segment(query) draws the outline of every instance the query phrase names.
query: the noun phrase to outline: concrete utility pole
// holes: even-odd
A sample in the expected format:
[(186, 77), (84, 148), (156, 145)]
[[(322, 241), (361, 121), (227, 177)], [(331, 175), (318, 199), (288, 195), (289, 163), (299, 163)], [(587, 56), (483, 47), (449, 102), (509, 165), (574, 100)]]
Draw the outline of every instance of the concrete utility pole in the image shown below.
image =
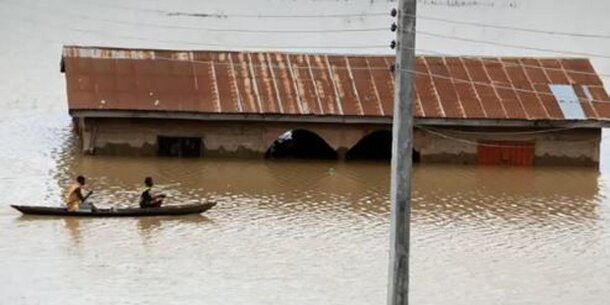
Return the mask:
[(412, 100), (412, 92), (415, 75), (415, 47), (416, 0), (400, 0), (397, 15), (398, 21), (396, 47), (395, 85), (391, 174), (391, 220), (390, 253), (388, 305), (408, 305), (410, 224), (411, 202), (411, 184), (413, 133)]

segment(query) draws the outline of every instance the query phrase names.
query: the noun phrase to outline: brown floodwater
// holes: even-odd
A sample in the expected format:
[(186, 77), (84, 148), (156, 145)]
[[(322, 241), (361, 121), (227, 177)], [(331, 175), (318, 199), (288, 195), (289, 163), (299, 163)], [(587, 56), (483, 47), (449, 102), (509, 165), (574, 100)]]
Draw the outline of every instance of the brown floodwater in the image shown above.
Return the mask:
[[(319, 12), (386, 12), (396, 1), (368, 1), (266, 0), (252, 6), (252, 0), (215, 1), (68, 1), (64, 0), (28, 1), (0, 0), (0, 250), (0, 304), (242, 304), (252, 305), (275, 304), (374, 305), (386, 303), (389, 235), (389, 168), (388, 164), (211, 159), (136, 158), (81, 155), (77, 150), (65, 102), (65, 84), (59, 70), (61, 43), (134, 47), (205, 48), (188, 42), (264, 45), (303, 45), (372, 44), (387, 45), (393, 33), (361, 33), (277, 35), (230, 34), (145, 26), (159, 24), (210, 28), (283, 29), (387, 27), (391, 20), (384, 18), (289, 20), (236, 20), (229, 18), (177, 18), (127, 7), (143, 7), (183, 11), (255, 14), (315, 14)], [(467, 166), (421, 165), (414, 168), (411, 264), (411, 304), (431, 305), (546, 304), (550, 305), (607, 304), (610, 297), (610, 161), (605, 138), (600, 171), (588, 168), (500, 168)], [(169, 198), (168, 204), (212, 200), (219, 204), (201, 216), (124, 219), (72, 219), (48, 217), (25, 217), (10, 208), (10, 204), (59, 205), (66, 185), (76, 174), (85, 174), (95, 194), (92, 198), (99, 206), (135, 205), (144, 175), (152, 175)], [(600, 33), (606, 20), (607, 1), (594, 1), (586, 6), (563, 5), (551, 0), (541, 0), (484, 8), (432, 6), (420, 1), (423, 14), (464, 21), (475, 15), (483, 22), (517, 22), (531, 28)], [(602, 53), (610, 47), (606, 41), (505, 32), (461, 26), (462, 36), (495, 40), (499, 37), (515, 44)], [(531, 51), (499, 48), (420, 37), (418, 47), (452, 53), (530, 55)], [(420, 20), (418, 26), (454, 35), (456, 26)], [(598, 58), (593, 61), (599, 72), (609, 74), (609, 61)], [(392, 50), (355, 50), (386, 54)], [(501, 0), (482, 2), (508, 3)]]
[[(389, 168), (388, 164), (307, 161), (147, 158), (84, 156), (77, 151), (68, 115), (35, 111), (27, 116), (4, 116), (0, 122), (0, 137), (7, 145), (0, 146), (0, 266), (0, 293), (5, 304), (332, 304), (384, 304), (386, 295), (389, 223)], [(506, 168), (435, 165), (419, 165), (414, 168), (411, 267), (412, 303), (421, 304), (606, 304), (610, 282), (610, 225), (607, 176), (594, 169), (572, 168)], [(152, 175), (169, 197), (168, 204), (213, 200), (219, 204), (201, 216), (124, 219), (75, 219), (22, 216), (9, 208), (9, 203), (59, 204), (65, 186), (75, 174), (87, 175), (91, 189), (96, 190), (93, 199), (100, 206), (135, 205), (144, 175)]]

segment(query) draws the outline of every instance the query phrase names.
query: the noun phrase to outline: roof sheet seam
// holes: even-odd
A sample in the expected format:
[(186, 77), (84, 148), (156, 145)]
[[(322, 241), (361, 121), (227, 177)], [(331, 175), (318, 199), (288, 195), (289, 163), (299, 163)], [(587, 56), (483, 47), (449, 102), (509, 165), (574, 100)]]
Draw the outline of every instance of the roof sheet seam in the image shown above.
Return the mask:
[[(509, 118), (508, 112), (498, 91), (496, 87), (492, 85), (492, 89), (501, 108), (504, 114), (505, 118)], [(486, 76), (490, 83), (491, 84), (493, 85), (494, 81), (489, 72), (486, 65), (485, 64), (481, 62), (481, 66), (486, 75)]]
[[(544, 112), (545, 116), (546, 117), (550, 117), (550, 113), (549, 111), (542, 100), (542, 98), (539, 93), (535, 90), (534, 83), (526, 68), (522, 66), (521, 69), (529, 83), (528, 86), (529, 89), (536, 92), (532, 93), (536, 95), (536, 99), (539, 105)], [(522, 60), (519, 60), (519, 63), (523, 63)]]
[(248, 61), (250, 77), (250, 80), (253, 86), (254, 91), (258, 107), (258, 111), (262, 113), (264, 112), (262, 104), (258, 86), (258, 83), (256, 79), (256, 74), (255, 74), (252, 62), (251, 53), (248, 53)]
[(354, 94), (356, 98), (357, 104), (361, 115), (364, 115), (364, 108), (361, 101), (354, 78), (349, 61), (348, 56), (344, 56), (348, 73), (350, 79)]
[(239, 89), (236, 72), (235, 69), (232, 58), (231, 54), (228, 54), (228, 58), (231, 65), (231, 74), (233, 78), (233, 82), (234, 88), (236, 93), (237, 101), (236, 107), (239, 112), (243, 112), (243, 108), (242, 101), (241, 93)]
[(299, 113), (303, 113), (303, 108), (301, 102), (301, 95), (298, 84), (297, 84), (292, 65), (289, 55), (285, 55), (287, 59), (287, 65), (289, 69), (291, 77), (291, 79), (295, 92), (296, 99), (298, 110), (299, 108)]
[(305, 55), (306, 62), (308, 67), (308, 71), (311, 78), (312, 85), (316, 96), (317, 102), (319, 108), (320, 114), (324, 115), (325, 114), (324, 109), (322, 105), (321, 99), (319, 91), (314, 74), (313, 73), (310, 61), (310, 57), (309, 55)]
[(500, 63), (502, 70), (510, 84), (514, 92), (513, 92), (518, 102), (524, 113), (526, 118), (528, 119), (532, 118), (532, 116), (528, 111), (527, 107), (525, 107), (525, 105), (515, 85), (515, 82), (513, 81), (511, 76), (506, 68), (505, 63), (501, 58), (497, 58)]
[(373, 89), (376, 98), (376, 102), (379, 109), (379, 111), (381, 115), (385, 115), (385, 114), (382, 103), (381, 98), (376, 85), (375, 79), (371, 71), (371, 67), (368, 58), (364, 58), (368, 68), (367, 72), (368, 71), (369, 80)]
[(437, 109), (442, 117), (446, 117), (446, 113), (441, 101), (439, 93), (433, 78), (430, 74), (431, 70), (426, 58), (423, 58), (422, 61), (423, 62), (426, 69), (427, 72), (428, 70), (428, 75), (433, 93), (436, 99), (435, 98), (436, 101)]
[[(283, 113), (284, 112), (282, 104), (284, 104), (280, 101), (282, 101), (279, 91), (275, 74), (275, 72), (271, 68), (269, 69), (273, 85), (275, 92), (278, 107), (281, 113)], [(269, 53), (268, 52), (265, 56), (268, 64), (271, 65), (272, 63), (271, 57)]]
[(329, 62), (328, 55), (324, 55), (327, 66), (328, 71), (330, 80), (333, 87), (334, 92), (335, 96), (335, 102), (339, 111), (339, 112), (342, 116), (344, 113), (342, 106), (341, 96), (340, 96), (335, 79), (335, 74), (332, 67)]
[(478, 104), (482, 112), (484, 117), (487, 118), (489, 117), (486, 110), (484, 106), (481, 98), (478, 92), (478, 89), (477, 91), (473, 82), (474, 80), (471, 75), (465, 63), (463, 58), (460, 57), (459, 60), (461, 65), (464, 70), (469, 81), (468, 85), (473, 92), (476, 98)]

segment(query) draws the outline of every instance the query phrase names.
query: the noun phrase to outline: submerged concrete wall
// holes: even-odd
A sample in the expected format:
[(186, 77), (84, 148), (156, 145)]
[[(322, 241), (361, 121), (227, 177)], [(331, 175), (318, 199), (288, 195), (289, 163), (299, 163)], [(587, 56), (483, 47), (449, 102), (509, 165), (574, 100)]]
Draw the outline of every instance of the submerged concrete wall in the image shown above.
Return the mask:
[(302, 129), (310, 131), (318, 135), (342, 156), (346, 152), (367, 134), (379, 130), (387, 129), (386, 125), (365, 124), (349, 125), (343, 125), (319, 123), (310, 124), (296, 123), (278, 123), (198, 121), (142, 119), (94, 119), (88, 118), (81, 123), (82, 145), (83, 151), (87, 153), (118, 155), (155, 155), (157, 151), (157, 136), (180, 137), (201, 137), (203, 144), (203, 156), (212, 156), (262, 157), (275, 141), (284, 133), (291, 130)]
[[(202, 155), (207, 156), (262, 157), (280, 135), (291, 130), (302, 129), (310, 131), (320, 136), (343, 158), (346, 152), (367, 135), (378, 130), (389, 130), (391, 126), (384, 124), (343, 124), (278, 122), (202, 121), (145, 119), (97, 119), (87, 118), (76, 121), (81, 138), (82, 148), (85, 153), (111, 155), (157, 155), (157, 136), (182, 137), (202, 137)], [(477, 164), (477, 142), (482, 141), (518, 141), (535, 143), (535, 154), (534, 165), (583, 165), (594, 166), (599, 163), (599, 150), (601, 138), (601, 129), (538, 130), (518, 128), (487, 128), (427, 127), (414, 130), (414, 149), (420, 154), (421, 162), (431, 162)]]
[(472, 164), (477, 164), (477, 142), (485, 141), (529, 142), (534, 144), (534, 165), (566, 165), (595, 166), (599, 164), (601, 136), (601, 129), (566, 129), (542, 130), (515, 128), (448, 128), (426, 128), (415, 132), (415, 149), (420, 152), (422, 162), (432, 162)]

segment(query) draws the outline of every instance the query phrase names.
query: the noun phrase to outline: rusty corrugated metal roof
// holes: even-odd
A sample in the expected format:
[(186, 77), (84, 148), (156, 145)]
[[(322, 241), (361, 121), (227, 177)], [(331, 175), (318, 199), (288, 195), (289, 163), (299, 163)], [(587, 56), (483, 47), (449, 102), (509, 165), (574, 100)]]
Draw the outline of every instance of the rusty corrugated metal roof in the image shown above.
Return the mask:
[[(70, 110), (119, 110), (174, 111), (226, 114), (234, 113), (337, 116), (391, 116), (393, 109), (393, 73), (388, 69), (394, 58), (385, 56), (353, 56), (252, 52), (184, 51), (119, 49), (68, 46), (62, 51), (67, 83), (68, 102)], [(565, 119), (558, 100), (549, 89), (549, 84), (568, 84), (572, 86), (587, 119), (598, 120), (610, 120), (610, 100), (599, 77), (587, 59), (545, 58), (498, 58), (418, 56), (416, 64), (414, 115), (421, 118), (431, 118), (560, 120)]]

